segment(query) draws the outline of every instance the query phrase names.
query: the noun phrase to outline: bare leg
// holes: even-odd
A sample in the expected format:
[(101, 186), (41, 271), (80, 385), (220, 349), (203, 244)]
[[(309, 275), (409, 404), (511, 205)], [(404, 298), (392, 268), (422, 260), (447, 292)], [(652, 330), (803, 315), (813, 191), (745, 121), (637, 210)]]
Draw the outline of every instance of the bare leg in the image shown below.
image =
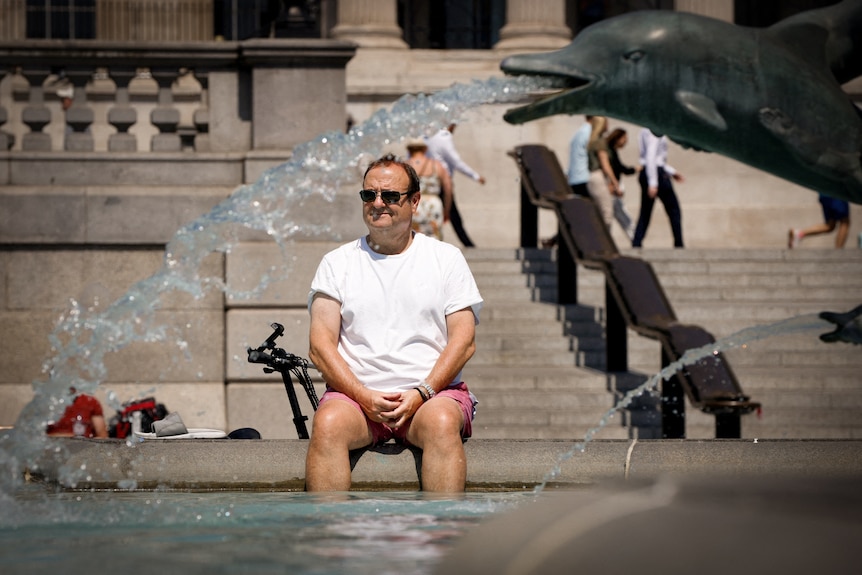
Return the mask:
[(349, 460), (349, 451), (371, 444), (372, 437), (363, 414), (351, 404), (341, 400), (333, 399), (322, 404), (315, 414), (306, 461), (306, 491), (348, 491), (351, 484), (351, 472)]
[(795, 248), (801, 240), (807, 236), (823, 234), (832, 232), (835, 229), (836, 221), (830, 221), (824, 223), (815, 225), (801, 230), (793, 229), (789, 229), (788, 240), (788, 248)]
[(844, 218), (838, 222), (838, 229), (835, 243), (835, 247), (840, 249), (844, 247), (848, 238), (850, 225), (849, 218)]
[(422, 490), (432, 492), (464, 492), (466, 480), (466, 457), (460, 432), (464, 416), (458, 403), (450, 398), (440, 397), (430, 400), (417, 411), (407, 435), (409, 442), (423, 450), (422, 461)]

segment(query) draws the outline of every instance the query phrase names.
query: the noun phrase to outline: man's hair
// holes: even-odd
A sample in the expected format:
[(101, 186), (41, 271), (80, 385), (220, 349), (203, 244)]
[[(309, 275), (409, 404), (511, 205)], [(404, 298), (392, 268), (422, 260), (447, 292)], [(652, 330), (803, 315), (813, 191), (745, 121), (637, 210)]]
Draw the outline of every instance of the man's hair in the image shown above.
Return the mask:
[(409, 182), (406, 192), (410, 195), (420, 190), (420, 180), (414, 168), (409, 164), (400, 160), (394, 154), (387, 154), (369, 164), (363, 176), (363, 185), (368, 173), (373, 169), (379, 167), (388, 167), (394, 165), (401, 167), (408, 176)]

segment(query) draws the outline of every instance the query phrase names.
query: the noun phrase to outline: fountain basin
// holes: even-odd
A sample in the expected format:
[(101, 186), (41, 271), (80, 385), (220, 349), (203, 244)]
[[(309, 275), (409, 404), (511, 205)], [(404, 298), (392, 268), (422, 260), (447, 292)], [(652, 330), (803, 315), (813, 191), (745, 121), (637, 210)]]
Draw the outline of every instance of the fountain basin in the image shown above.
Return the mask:
[[(304, 470), (307, 440), (203, 440), (148, 441), (127, 445), (124, 440), (50, 439), (38, 469), (31, 471), (33, 478), (68, 489), (115, 489), (242, 490), (249, 489), (299, 491), (304, 489)], [(711, 476), (770, 477), (775, 476), (862, 477), (862, 440), (782, 440), (719, 439), (713, 440), (592, 440), (587, 447), (559, 465), (559, 473), (547, 481), (550, 488), (579, 489), (614, 480), (633, 479), (652, 479), (664, 476)], [(572, 449), (574, 442), (555, 440), (469, 440), (465, 445), (468, 460), (467, 491), (530, 490), (543, 482), (564, 453)], [(418, 489), (418, 454), (394, 444), (387, 444), (377, 449), (354, 453), (353, 489), (367, 491), (407, 490)], [(71, 485), (62, 469), (84, 470)], [(52, 457), (58, 448), (66, 450), (66, 457)]]

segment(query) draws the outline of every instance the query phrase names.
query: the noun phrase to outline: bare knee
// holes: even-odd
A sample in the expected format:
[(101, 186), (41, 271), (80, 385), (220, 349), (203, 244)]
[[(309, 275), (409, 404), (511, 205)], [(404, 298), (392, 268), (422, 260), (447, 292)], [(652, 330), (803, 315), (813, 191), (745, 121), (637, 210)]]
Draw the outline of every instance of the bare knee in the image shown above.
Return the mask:
[(463, 414), (457, 403), (447, 398), (441, 398), (432, 403), (425, 404), (416, 414), (408, 438), (413, 444), (425, 450), (426, 445), (439, 445), (445, 441), (461, 442), (461, 429), (463, 425)]
[(314, 415), (311, 437), (311, 444), (312, 448), (324, 446), (328, 449), (335, 448), (352, 449), (363, 446), (371, 439), (364, 416), (352, 405), (343, 401), (333, 400), (323, 404)]

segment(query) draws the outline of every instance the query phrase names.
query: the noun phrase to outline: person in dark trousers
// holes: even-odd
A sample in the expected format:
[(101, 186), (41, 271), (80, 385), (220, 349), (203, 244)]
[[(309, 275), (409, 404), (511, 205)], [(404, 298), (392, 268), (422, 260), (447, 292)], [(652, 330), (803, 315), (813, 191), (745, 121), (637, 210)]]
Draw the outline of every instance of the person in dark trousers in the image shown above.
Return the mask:
[(667, 155), (668, 141), (665, 135), (658, 136), (645, 127), (640, 134), (639, 142), (641, 171), (639, 177), (641, 192), (641, 204), (639, 218), (632, 243), (633, 247), (641, 247), (649, 225), (656, 197), (661, 201), (669, 218), (674, 240), (674, 247), (680, 248), (684, 247), (681, 220), (681, 209), (671, 181), (684, 182), (683, 176), (667, 163)]
[[(456, 124), (452, 123), (447, 128), (439, 131), (433, 136), (427, 139), (429, 156), (442, 162), (446, 167), (451, 179), (456, 171), (461, 172), (484, 186), (486, 179), (462, 160), (454, 145), (453, 136)], [(467, 248), (476, 247), (463, 226), (462, 220), (455, 201), (453, 192), (450, 211), (450, 222), (460, 242)], [(452, 183), (454, 192), (454, 178)]]

